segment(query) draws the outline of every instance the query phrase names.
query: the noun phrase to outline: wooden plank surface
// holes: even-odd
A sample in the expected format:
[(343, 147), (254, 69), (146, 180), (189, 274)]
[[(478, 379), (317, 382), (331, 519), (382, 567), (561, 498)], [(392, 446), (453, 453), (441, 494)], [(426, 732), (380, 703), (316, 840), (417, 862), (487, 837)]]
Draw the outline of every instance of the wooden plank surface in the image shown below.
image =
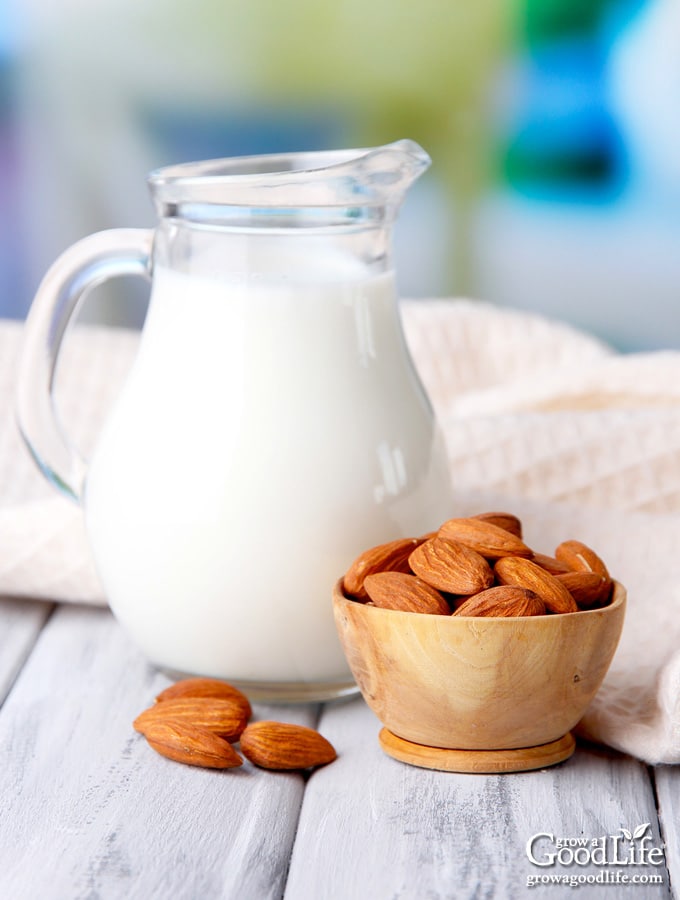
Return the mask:
[(45, 623), (51, 614), (54, 607), (48, 603), (23, 599), (0, 598), (0, 705), (7, 695), (17, 675), (31, 651)]
[[(62, 607), (52, 616), (0, 713), (0, 897), (15, 900), (65, 900), (120, 898), (191, 900), (217, 898), (271, 898), (281, 897), (305, 780), (300, 774), (268, 773), (245, 764), (241, 769), (221, 772), (183, 766), (156, 755), (130, 726), (133, 719), (169, 681), (151, 668), (105, 610)], [(256, 714), (314, 725), (318, 708), (256, 708)]]
[[(573, 896), (574, 888), (562, 883), (526, 888), (530, 874), (594, 874), (593, 866), (537, 869), (526, 856), (526, 843), (533, 834), (547, 831), (557, 838), (592, 839), (650, 822), (651, 844), (660, 844), (654, 794), (647, 767), (631, 759), (591, 747), (580, 747), (570, 762), (542, 771), (502, 776), (461, 775), (417, 769), (387, 758), (378, 746), (379, 723), (360, 699), (325, 705), (317, 727), (338, 749), (338, 760), (308, 776), (263, 772), (247, 764), (237, 771), (215, 772), (181, 766), (157, 756), (131, 728), (131, 721), (169, 681), (146, 662), (106, 610), (61, 606), (40, 632), (47, 611), (41, 603), (37, 608), (2, 609), (18, 630), (11, 642), (3, 630), (4, 646), (21, 647), (20, 632), (28, 643), (12, 653), (16, 665), (36, 642), (0, 712), (0, 896), (20, 900), (104, 900), (162, 898), (263, 900), (285, 896), (286, 900), (391, 900), (536, 896), (550, 898)], [(678, 883), (679, 780), (676, 768), (654, 769), (671, 877)], [(669, 873), (662, 867), (663, 885), (587, 887), (576, 896), (668, 898)], [(255, 716), (317, 725), (318, 707), (255, 707)]]
[[(500, 897), (509, 899), (527, 896), (552, 898), (573, 897), (575, 889), (564, 883), (527, 889), (527, 878), (550, 872), (561, 875), (598, 875), (598, 867), (562, 866), (548, 870), (535, 867), (526, 856), (526, 841), (539, 832), (552, 833), (556, 839), (599, 838), (650, 821), (655, 844), (660, 843), (653, 790), (646, 767), (630, 759), (592, 748), (579, 748), (572, 760), (548, 770), (508, 775), (463, 775), (418, 769), (386, 758), (377, 743), (379, 724), (361, 701), (326, 706), (319, 728), (341, 752), (337, 761), (312, 775), (306, 790), (285, 896), (286, 900), (366, 900)], [(581, 896), (624, 896), (654, 898), (669, 897), (667, 871), (662, 867), (663, 885), (643, 885), (588, 887)]]
[(663, 835), (666, 845), (666, 860), (671, 884), (676, 896), (680, 897), (680, 768), (676, 766), (659, 766), (652, 770), (656, 785), (659, 816)]

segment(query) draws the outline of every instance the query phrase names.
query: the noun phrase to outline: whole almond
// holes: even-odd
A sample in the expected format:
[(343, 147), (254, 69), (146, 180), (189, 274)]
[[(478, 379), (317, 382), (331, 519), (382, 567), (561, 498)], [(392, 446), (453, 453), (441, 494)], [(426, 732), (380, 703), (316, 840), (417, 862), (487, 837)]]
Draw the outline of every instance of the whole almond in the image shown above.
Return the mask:
[(435, 588), (423, 581), (415, 575), (397, 572), (383, 572), (368, 576), (365, 580), (365, 587), (371, 600), (376, 607), (395, 610), (427, 614), (450, 615), (451, 610), (444, 598)]
[(522, 527), (521, 520), (513, 514), (505, 512), (487, 512), (474, 515), (472, 518), (487, 522), (508, 531), (522, 540)]
[(367, 576), (380, 572), (393, 571), (408, 573), (411, 571), (408, 564), (408, 559), (411, 553), (424, 540), (417, 538), (407, 538), (393, 541), (373, 547), (360, 554), (352, 563), (343, 578), (343, 586), (345, 594), (358, 599), (365, 599), (367, 595), (364, 586), (364, 581)]
[(498, 559), (506, 556), (525, 557), (532, 557), (532, 551), (519, 537), (504, 528), (481, 519), (472, 518), (454, 518), (447, 521), (440, 526), (438, 533), (440, 538), (460, 543), (472, 549), (487, 559)]
[(556, 575), (557, 579), (567, 588), (580, 608), (587, 609), (606, 605), (609, 599), (611, 591), (611, 580), (593, 572), (582, 572), (573, 571)]
[(551, 556), (539, 553), (534, 553), (530, 559), (542, 568), (554, 575), (563, 574), (572, 570), (564, 563)]
[(437, 537), (426, 541), (410, 554), (409, 561), (410, 567), (422, 580), (436, 589), (455, 594), (471, 594), (485, 589), (493, 584), (493, 573), (487, 561), (476, 551), (461, 543)]
[(453, 613), (458, 616), (496, 617), (517, 617), (541, 615), (545, 614), (545, 604), (535, 592), (529, 589), (511, 586), (495, 586), (468, 598)]
[(172, 699), (185, 698), (211, 698), (227, 700), (241, 707), (246, 718), (250, 718), (252, 711), (249, 700), (243, 693), (233, 686), (221, 680), (203, 677), (195, 677), (181, 680), (171, 685), (159, 693), (156, 698), (156, 702), (164, 702)]
[(498, 560), (495, 565), (495, 572), (497, 580), (502, 584), (528, 588), (536, 593), (544, 602), (547, 609), (554, 613), (569, 613), (578, 611), (578, 606), (569, 591), (558, 579), (529, 559), (514, 557), (507, 557)]
[(246, 726), (249, 716), (245, 714), (242, 704), (226, 699), (203, 697), (182, 697), (162, 701), (144, 711), (134, 720), (133, 727), (145, 735), (149, 724), (170, 720), (187, 722), (197, 727), (205, 729), (232, 742), (237, 741)]
[(161, 719), (147, 724), (144, 735), (150, 746), (157, 752), (167, 758), (189, 765), (220, 769), (234, 768), (242, 765), (243, 760), (228, 742), (207, 729), (198, 727), (186, 721), (167, 719)]
[(249, 724), (241, 736), (240, 747), (245, 757), (257, 766), (268, 769), (282, 770), (305, 769), (326, 764), (336, 759), (336, 751), (326, 739), (316, 731), (305, 726), (271, 721), (261, 721)]
[(602, 560), (592, 549), (582, 542), (574, 540), (568, 540), (560, 544), (555, 551), (555, 557), (564, 563), (573, 571), (590, 572), (598, 574), (609, 579), (610, 576), (606, 566)]

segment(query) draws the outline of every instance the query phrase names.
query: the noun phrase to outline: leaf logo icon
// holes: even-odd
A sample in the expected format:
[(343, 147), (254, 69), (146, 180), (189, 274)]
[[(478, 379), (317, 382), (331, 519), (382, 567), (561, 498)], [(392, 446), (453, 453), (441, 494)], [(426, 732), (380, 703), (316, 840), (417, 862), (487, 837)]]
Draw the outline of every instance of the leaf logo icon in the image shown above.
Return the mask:
[(648, 822), (640, 825), (632, 832), (625, 828), (620, 828), (621, 834), (631, 843), (641, 838), (645, 835), (651, 824)]

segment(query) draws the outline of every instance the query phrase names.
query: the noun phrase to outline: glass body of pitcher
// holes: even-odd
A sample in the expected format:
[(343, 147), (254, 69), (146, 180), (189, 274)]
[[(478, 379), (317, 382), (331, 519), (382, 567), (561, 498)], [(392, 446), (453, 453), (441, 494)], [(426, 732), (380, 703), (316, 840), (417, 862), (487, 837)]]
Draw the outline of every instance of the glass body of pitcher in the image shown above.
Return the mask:
[[(160, 219), (156, 230), (118, 229), (93, 235), (66, 251), (45, 277), (29, 314), (19, 380), (19, 422), (33, 456), (52, 483), (83, 504), (87, 534), (96, 566), (113, 613), (154, 664), (173, 673), (214, 676), (240, 686), (255, 699), (320, 700), (355, 691), (335, 630), (330, 599), (333, 584), (361, 550), (399, 537), (420, 535), (451, 515), (449, 478), (443, 446), (431, 409), (408, 357), (398, 314), (390, 251), (392, 224), (406, 189), (430, 161), (417, 144), (402, 141), (371, 150), (244, 158), (182, 165), (153, 172), (148, 181)], [(62, 334), (86, 291), (107, 277), (128, 272), (151, 275), (151, 298), (136, 360), (87, 464), (77, 456), (55, 420), (49, 392)]]

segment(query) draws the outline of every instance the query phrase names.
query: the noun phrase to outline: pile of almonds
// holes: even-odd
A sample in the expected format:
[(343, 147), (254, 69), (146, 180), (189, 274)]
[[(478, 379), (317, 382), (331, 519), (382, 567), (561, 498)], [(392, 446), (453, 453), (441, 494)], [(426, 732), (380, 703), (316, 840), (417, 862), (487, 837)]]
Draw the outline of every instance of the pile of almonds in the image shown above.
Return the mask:
[(277, 770), (303, 770), (331, 762), (337, 757), (333, 746), (315, 730), (300, 725), (270, 721), (248, 722), (253, 712), (247, 697), (230, 684), (211, 678), (191, 678), (176, 682), (158, 695), (155, 704), (141, 713), (132, 724), (144, 736), (151, 747), (165, 757), (189, 765), (223, 769), (241, 766), (244, 760), (232, 745), (239, 742), (242, 754), (252, 763), (262, 768)]
[(453, 518), (444, 522), (438, 530), (421, 537), (397, 540), (371, 548), (355, 559), (342, 580), (346, 597), (382, 608), (438, 615), (514, 617), (569, 613), (606, 606), (611, 600), (612, 581), (606, 566), (596, 553), (580, 541), (567, 539), (556, 548), (553, 556), (536, 553), (522, 541), (522, 524), (517, 516), (506, 512), (488, 512), (465, 518)]

